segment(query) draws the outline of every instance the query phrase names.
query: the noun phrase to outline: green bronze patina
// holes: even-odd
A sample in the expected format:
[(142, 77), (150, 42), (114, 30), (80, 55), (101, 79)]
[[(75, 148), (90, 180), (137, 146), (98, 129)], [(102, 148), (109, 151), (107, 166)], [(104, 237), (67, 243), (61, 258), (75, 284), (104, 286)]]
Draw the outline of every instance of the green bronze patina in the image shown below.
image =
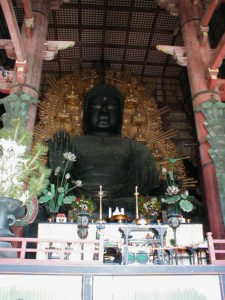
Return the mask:
[(225, 103), (213, 98), (210, 99), (210, 100), (204, 103), (196, 109), (197, 112), (201, 111), (204, 115), (206, 119), (205, 125), (208, 131), (207, 140), (209, 143), (211, 148), (208, 151), (214, 163), (215, 167), (218, 186), (220, 198), (220, 202), (223, 216), (224, 224), (225, 222)]
[(29, 118), (28, 109), (31, 104), (36, 104), (40, 101), (39, 100), (30, 96), (30, 95), (20, 91), (17, 92), (12, 94), (2, 99), (0, 99), (0, 104), (4, 104), (4, 105), (6, 112), (3, 116), (3, 121), (4, 127), (10, 127), (12, 124), (12, 120), (17, 119), (19, 118), (24, 126), (26, 126), (26, 123)]

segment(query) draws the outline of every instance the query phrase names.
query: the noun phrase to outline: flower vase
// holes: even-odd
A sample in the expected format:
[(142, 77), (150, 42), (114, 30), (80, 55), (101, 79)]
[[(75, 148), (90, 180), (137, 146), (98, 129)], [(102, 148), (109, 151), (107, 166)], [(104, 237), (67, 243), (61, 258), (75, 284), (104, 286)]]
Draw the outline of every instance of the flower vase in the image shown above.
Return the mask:
[(167, 213), (168, 221), (169, 226), (174, 229), (180, 226), (179, 215), (179, 209), (177, 207), (173, 206), (169, 206), (167, 209)]
[[(179, 214), (179, 210), (176, 206), (172, 206), (172, 205), (167, 208), (168, 224), (173, 230), (174, 238), (174, 242), (175, 248), (177, 245), (177, 240), (176, 231), (179, 226), (180, 226)], [(175, 250), (175, 259), (177, 266), (178, 264), (178, 253), (176, 249)]]
[(4, 197), (0, 197), (0, 235), (1, 237), (5, 237), (14, 236), (14, 234), (10, 231), (9, 227), (13, 226), (14, 225), (16, 221), (16, 217), (15, 216), (16, 212), (21, 206), (21, 201), (20, 201), (16, 199)]
[(90, 215), (89, 212), (85, 211), (79, 211), (77, 215), (77, 223), (78, 227), (77, 232), (78, 236), (82, 239), (85, 239), (87, 237), (88, 233), (88, 227)]
[[(16, 199), (4, 197), (0, 197), (0, 237), (12, 237), (15, 235), (11, 232), (10, 227), (13, 226), (16, 222), (16, 217), (15, 217), (17, 210), (19, 210), (21, 206), (21, 201), (20, 201)], [(0, 252), (0, 257), (14, 258), (18, 256), (16, 252)], [(0, 241), (0, 247), (7, 248), (11, 248), (11, 243), (2, 241), (1, 243)]]

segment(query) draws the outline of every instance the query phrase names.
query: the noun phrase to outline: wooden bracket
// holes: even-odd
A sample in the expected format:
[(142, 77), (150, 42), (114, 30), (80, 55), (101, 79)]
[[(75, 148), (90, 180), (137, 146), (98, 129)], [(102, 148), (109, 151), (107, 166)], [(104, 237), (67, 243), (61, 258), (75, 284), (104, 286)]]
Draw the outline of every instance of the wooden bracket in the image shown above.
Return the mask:
[(26, 28), (28, 28), (33, 29), (34, 27), (34, 17), (30, 17), (32, 18), (25, 18), (25, 24)]
[(53, 60), (57, 54), (59, 50), (62, 50), (67, 48), (72, 47), (76, 44), (75, 43), (74, 41), (47, 41), (44, 46), (43, 59), (46, 60)]
[(34, 17), (30, 18), (25, 18), (25, 26), (29, 28), (34, 28)]
[[(76, 44), (75, 43), (74, 41), (46, 41), (44, 45), (43, 58), (45, 60), (53, 60), (58, 52), (59, 50), (63, 50), (67, 48), (72, 47)], [(7, 54), (8, 58), (15, 60), (16, 59), (16, 55), (14, 50), (13, 45), (11, 40), (4, 39), (0, 39), (0, 49), (5, 49)]]
[(178, 4), (179, 6), (178, 2), (180, 1), (174, 0), (158, 0), (156, 1), (158, 5), (162, 7), (162, 8), (167, 10), (172, 16), (178, 16), (179, 14), (179, 9)]
[(25, 81), (25, 74), (27, 70), (27, 64), (26, 60), (22, 62), (21, 61), (17, 61), (17, 59), (15, 63), (16, 69), (16, 76), (19, 83), (24, 83)]
[(183, 66), (187, 66), (187, 59), (185, 51), (185, 47), (176, 46), (162, 45), (158, 45), (157, 44), (156, 49), (170, 55), (172, 55), (175, 60), (176, 60), (177, 64)]
[(213, 90), (216, 87), (217, 83), (217, 78), (219, 71), (218, 69), (212, 69), (208, 68), (208, 88), (209, 90)]
[(208, 38), (209, 26), (204, 26), (200, 25), (199, 32), (199, 37), (200, 43), (203, 47), (205, 45), (208, 40)]

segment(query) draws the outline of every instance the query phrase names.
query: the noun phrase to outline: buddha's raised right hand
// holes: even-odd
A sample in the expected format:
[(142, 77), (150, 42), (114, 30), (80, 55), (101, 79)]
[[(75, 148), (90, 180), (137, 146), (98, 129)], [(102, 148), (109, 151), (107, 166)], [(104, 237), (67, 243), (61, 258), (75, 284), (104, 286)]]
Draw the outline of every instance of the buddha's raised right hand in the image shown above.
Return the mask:
[[(53, 139), (49, 139), (48, 144), (49, 148), (48, 157), (48, 165), (53, 171), (54, 172), (58, 166), (59, 167), (61, 168), (61, 173), (63, 172), (65, 165), (66, 159), (64, 156), (65, 153), (70, 152), (74, 153), (70, 141), (70, 137), (68, 133), (63, 133), (65, 132), (61, 129), (59, 133), (55, 133)], [(73, 167), (74, 162), (70, 161), (67, 167), (67, 172), (70, 172)]]

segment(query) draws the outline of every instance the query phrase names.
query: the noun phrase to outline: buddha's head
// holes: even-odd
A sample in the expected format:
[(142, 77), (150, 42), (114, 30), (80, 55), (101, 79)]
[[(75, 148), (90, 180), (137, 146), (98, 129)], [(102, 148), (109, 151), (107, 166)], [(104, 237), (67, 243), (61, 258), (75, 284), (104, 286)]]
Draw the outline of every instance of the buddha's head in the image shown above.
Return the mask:
[(87, 94), (84, 101), (84, 110), (83, 114), (84, 132), (85, 134), (106, 136), (117, 135), (121, 133), (121, 130), (123, 118), (123, 109), (124, 99), (122, 95), (115, 87), (107, 85), (99, 85), (92, 88)]

